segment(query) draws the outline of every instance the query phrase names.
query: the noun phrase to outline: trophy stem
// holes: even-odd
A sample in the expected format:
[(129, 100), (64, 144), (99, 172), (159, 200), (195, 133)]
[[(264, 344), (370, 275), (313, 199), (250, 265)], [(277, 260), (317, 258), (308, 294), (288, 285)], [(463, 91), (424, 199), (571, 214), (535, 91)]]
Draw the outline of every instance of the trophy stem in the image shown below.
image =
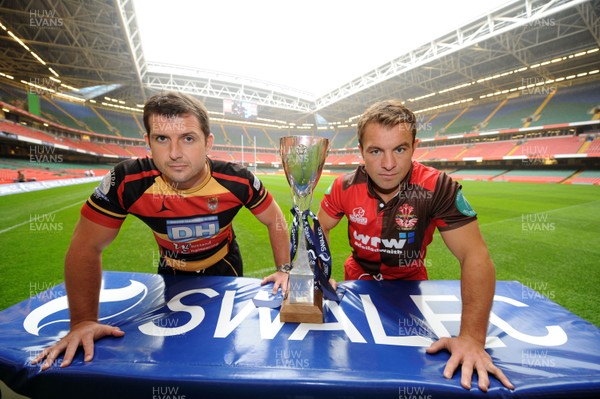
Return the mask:
[(301, 218), (300, 228), (298, 240), (298, 247), (295, 260), (292, 261), (293, 267), (289, 275), (290, 286), (289, 289), (289, 302), (293, 304), (296, 303), (313, 304), (314, 300), (314, 272), (310, 266), (304, 233), (304, 229), (310, 227), (305, 225), (305, 221)]

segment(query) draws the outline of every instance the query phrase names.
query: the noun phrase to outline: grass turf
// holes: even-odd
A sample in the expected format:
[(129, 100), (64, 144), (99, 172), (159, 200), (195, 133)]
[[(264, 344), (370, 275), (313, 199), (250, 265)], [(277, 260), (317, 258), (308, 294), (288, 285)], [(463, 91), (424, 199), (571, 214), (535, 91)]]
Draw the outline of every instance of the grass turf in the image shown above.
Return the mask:
[[(599, 296), (600, 268), (599, 264), (600, 188), (596, 186), (483, 182), (463, 181), (463, 191), (471, 204), (478, 212), (480, 226), (497, 269), (497, 280), (517, 280), (599, 327), (600, 317), (596, 310)], [(82, 204), (95, 187), (93, 183), (0, 197), (0, 248), (3, 257), (0, 263), (0, 309), (4, 309), (63, 281), (63, 259)], [(155, 273), (158, 254), (156, 244), (150, 230), (135, 217), (126, 219), (120, 234), (103, 255), (103, 269)], [(266, 230), (243, 208), (234, 224), (244, 260), (245, 276), (261, 278), (275, 270)], [(460, 279), (459, 266), (437, 233), (428, 250), (427, 265), (431, 279)], [(342, 265), (349, 252), (345, 218), (331, 234), (331, 248), (334, 267), (333, 277), (341, 281), (343, 274)], [(260, 177), (278, 201), (289, 223), (291, 200), (289, 187), (283, 175), (265, 175)], [(311, 209), (316, 212), (321, 197), (334, 176), (323, 175), (318, 185)]]

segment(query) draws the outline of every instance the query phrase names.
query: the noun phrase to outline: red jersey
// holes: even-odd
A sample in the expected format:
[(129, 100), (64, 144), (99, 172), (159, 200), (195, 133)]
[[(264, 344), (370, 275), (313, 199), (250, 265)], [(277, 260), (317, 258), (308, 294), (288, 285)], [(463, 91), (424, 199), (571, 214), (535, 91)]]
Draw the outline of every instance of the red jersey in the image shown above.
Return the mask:
[(233, 218), (244, 205), (254, 214), (260, 214), (272, 203), (273, 199), (270, 193), (265, 189), (260, 180), (245, 168), (237, 164), (207, 159), (207, 167), (209, 172), (206, 179), (198, 186), (188, 190), (178, 190), (164, 180), (150, 157), (121, 162), (107, 174), (82, 208), (81, 214), (95, 223), (112, 228), (119, 228), (128, 214), (135, 215), (151, 228), (159, 247), (163, 263), (173, 268), (188, 271), (198, 271), (209, 267), (219, 261), (228, 253), (230, 245), (235, 237), (232, 226)]
[(327, 191), (321, 203), (321, 209), (334, 219), (340, 219), (345, 215), (348, 220), (348, 236), (353, 252), (344, 264), (345, 278), (349, 280), (362, 278), (427, 280), (427, 271), (425, 265), (426, 250), (432, 239), (436, 227), (441, 231), (450, 230), (464, 225), (476, 219), (476, 214), (465, 199), (461, 191), (461, 185), (442, 172), (414, 161), (411, 169), (400, 185), (400, 192), (386, 204), (373, 190), (364, 167), (360, 166), (353, 172), (337, 178)]

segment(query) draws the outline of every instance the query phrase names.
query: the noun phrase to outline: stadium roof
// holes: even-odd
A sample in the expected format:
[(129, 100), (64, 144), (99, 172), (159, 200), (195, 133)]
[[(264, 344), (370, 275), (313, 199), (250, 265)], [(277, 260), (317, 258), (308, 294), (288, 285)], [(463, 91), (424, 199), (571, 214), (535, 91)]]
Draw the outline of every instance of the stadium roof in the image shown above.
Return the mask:
[[(296, 11), (285, 20), (276, 12), (254, 14), (245, 9), (205, 12), (175, 6), (178, 2), (148, 2), (167, 18), (148, 24), (145, 19), (149, 12), (138, 0), (96, 1), (0, 0), (0, 80), (14, 77), (13, 81), (52, 87), (67, 94), (72, 88), (94, 88), (86, 93), (101, 100), (106, 96), (133, 107), (158, 90), (171, 89), (189, 92), (201, 98), (212, 111), (221, 112), (223, 98), (258, 104), (260, 117), (298, 123), (314, 123), (316, 113), (327, 121), (344, 123), (362, 112), (367, 105), (379, 99), (394, 97), (407, 101), (412, 109), (420, 111), (464, 101), (482, 101), (495, 94), (507, 93), (517, 85), (546, 84), (558, 79), (564, 82), (600, 77), (596, 72), (600, 63), (600, 0), (523, 0), (494, 2), (498, 7), (469, 14), (462, 8), (464, 20), (452, 19), (440, 6), (398, 18), (397, 27), (403, 26), (402, 18), (418, 19), (425, 30), (402, 35), (388, 47), (397, 52), (385, 55), (374, 38), (390, 36), (388, 29), (399, 12), (379, 5), (377, 1), (363, 2), (370, 10), (357, 9), (352, 1), (345, 10), (338, 2), (339, 18), (355, 23), (351, 32), (362, 32), (364, 36), (353, 36), (352, 41), (365, 40), (349, 47), (343, 45), (349, 36), (332, 17), (327, 25), (330, 10), (310, 2), (293, 3), (307, 9)], [(258, 79), (232, 70), (222, 70), (211, 61), (224, 58), (225, 51), (240, 55), (239, 63), (246, 72), (257, 59), (267, 60), (271, 54), (297, 58), (280, 63), (287, 65), (294, 63), (305, 69), (314, 66), (327, 79), (325, 64), (341, 79), (331, 86), (309, 89), (306, 83), (299, 83), (302, 76), (310, 76), (316, 84), (320, 81), (318, 72), (292, 73), (299, 85), (286, 83), (273, 72)], [(169, 40), (158, 42), (164, 51), (178, 43), (186, 45), (188, 53), (203, 56), (197, 65), (171, 66), (188, 58), (172, 55), (162, 61), (146, 42), (146, 35), (153, 43), (152, 31)], [(253, 53), (230, 46), (208, 46), (224, 39), (227, 31), (240, 29), (240, 46), (260, 45), (266, 35), (287, 39), (255, 47)], [(169, 28), (163, 20), (174, 20), (197, 29), (198, 37), (194, 40)], [(375, 10), (381, 15), (380, 31), (363, 29), (360, 20), (370, 21), (377, 17), (368, 13)], [(459, 25), (445, 26), (443, 31), (433, 31), (441, 25), (433, 18), (440, 15)], [(354, 73), (349, 66), (357, 59), (372, 61), (374, 65), (364, 64)], [(334, 55), (320, 61), (314, 56), (321, 47)], [(301, 18), (304, 28), (300, 33), (290, 20)], [(270, 29), (264, 29), (266, 23), (260, 15), (273, 22)], [(244, 4), (261, 2), (220, 2), (224, 4)], [(309, 38), (314, 29), (322, 39)], [(296, 40), (305, 37), (308, 49)], [(181, 17), (168, 17), (173, 10)], [(282, 2), (270, 3), (272, 10)], [(435, 37), (426, 36), (428, 32), (436, 33)], [(302, 64), (307, 58), (313, 64)], [(352, 19), (359, 12), (361, 19)], [(402, 47), (405, 42), (415, 46)]]
[(233, 75), (270, 83), (313, 100), (394, 59), (399, 55), (478, 18), (497, 7), (516, 0), (455, 0), (451, 2), (435, 0), (405, 1), (375, 0), (312, 0), (292, 1), (271, 0), (249, 1), (245, 0), (213, 1), (179, 0), (170, 3), (171, 7), (161, 7), (163, 0), (133, 0), (146, 62), (192, 66), (201, 70)]

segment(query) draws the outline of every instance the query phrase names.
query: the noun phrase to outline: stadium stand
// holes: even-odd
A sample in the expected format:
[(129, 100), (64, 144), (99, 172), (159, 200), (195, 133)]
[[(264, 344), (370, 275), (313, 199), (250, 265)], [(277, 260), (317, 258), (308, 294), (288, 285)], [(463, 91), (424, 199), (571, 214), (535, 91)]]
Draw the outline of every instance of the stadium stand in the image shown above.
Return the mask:
[(531, 96), (509, 97), (507, 101), (500, 104), (502, 105), (489, 120), (483, 128), (487, 130), (509, 129), (523, 127), (525, 118), (526, 118), (534, 114), (536, 110), (543, 101), (545, 97), (541, 95), (529, 95)]
[(358, 142), (356, 135), (356, 128), (345, 127), (343, 128), (338, 128), (337, 134), (333, 136), (332, 143), (332, 148), (357, 148)]
[(458, 158), (466, 149), (464, 145), (441, 145), (431, 149), (419, 157), (414, 158), (420, 161), (429, 160), (437, 160), (439, 161), (450, 160)]
[[(39, 144), (46, 143), (50, 144), (63, 145), (63, 139), (56, 138), (50, 134), (29, 128), (20, 124), (9, 121), (0, 120), (0, 131), (11, 133), (23, 136), (39, 141)], [(37, 143), (34, 140), (33, 143)]]
[[(121, 156), (120, 153), (111, 150), (100, 143), (93, 142), (82, 138), (77, 139), (73, 139), (66, 137), (60, 137), (29, 127), (9, 121), (0, 121), (0, 131), (16, 134), (32, 140), (26, 140), (31, 146), (40, 145), (45, 145), (62, 149), (66, 149), (70, 148), (80, 152), (96, 154), (96, 155)], [(133, 155), (129, 154), (125, 157), (130, 157)]]
[(227, 125), (221, 124), (222, 127), (225, 133), (225, 137), (228, 141), (225, 143), (220, 142), (222, 141), (217, 141), (217, 137), (215, 137), (215, 144), (224, 144), (241, 145), (242, 141), (242, 136), (243, 138), (244, 145), (252, 145), (252, 142), (248, 140), (248, 137), (245, 137), (246, 135), (242, 127), (234, 125)]
[(600, 185), (600, 171), (582, 171), (584, 172), (578, 173), (563, 183), (567, 184), (581, 184)]
[(85, 106), (58, 99), (53, 99), (53, 102), (68, 116), (75, 120), (81, 121), (92, 132), (109, 135), (116, 135), (107, 124), (105, 120), (103, 120), (97, 112), (94, 112), (94, 108), (89, 106)]
[(564, 181), (574, 174), (576, 170), (528, 170), (515, 170), (509, 171), (499, 176), (492, 178), (492, 181), (521, 182), (538, 183), (560, 183)]
[(65, 111), (61, 109), (51, 100), (43, 96), (40, 96), (40, 104), (41, 112), (42, 116), (63, 126), (75, 129), (86, 129), (87, 127), (82, 123), (78, 121), (70, 115)]
[[(556, 173), (544, 171), (523, 171), (522, 168), (536, 168), (554, 163), (554, 157), (600, 157), (600, 133), (594, 129), (582, 134), (569, 126), (600, 117), (597, 111), (600, 103), (600, 81), (529, 93), (525, 92), (483, 103), (460, 107), (447, 111), (418, 115), (418, 138), (424, 140), (416, 149), (414, 159), (453, 171), (453, 177), (461, 179), (508, 181), (564, 182), (574, 184), (596, 184), (594, 171), (585, 171), (585, 167), (558, 169)], [(121, 159), (149, 156), (148, 150), (141, 138), (144, 132), (140, 114), (105, 107), (97, 104), (93, 106), (40, 95), (42, 119), (25, 124), (0, 119), (0, 131), (24, 137), (26, 142), (48, 145), (64, 150), (113, 158), (116, 162)], [(267, 167), (280, 164), (278, 149), (280, 137), (297, 134), (325, 136), (331, 140), (330, 152), (326, 165), (346, 170), (362, 161), (357, 149), (356, 125), (324, 130), (290, 130), (216, 119), (211, 122), (215, 140), (211, 157), (250, 165), (257, 164)], [(27, 91), (11, 86), (2, 85), (0, 89), (0, 98), (24, 108)], [(512, 160), (516, 161), (501, 168), (481, 169), (479, 162)], [(46, 129), (41, 126), (44, 120), (54, 124)], [(10, 173), (4, 180), (12, 180), (14, 173)], [(242, 136), (245, 152), (241, 152)], [(38, 173), (40, 179), (48, 177)], [(256, 142), (256, 159), (253, 151)]]
[(129, 112), (121, 112), (107, 109), (100, 107), (93, 107), (96, 113), (100, 115), (111, 127), (111, 131), (120, 136), (135, 138), (139, 138), (143, 137), (144, 131), (143, 127), (136, 119), (133, 113)]
[(310, 133), (309, 135), (312, 135), (327, 138), (330, 142), (330, 148), (333, 144), (333, 142), (336, 134), (336, 130), (332, 128), (330, 128), (318, 127), (316, 132), (314, 132), (314, 134)]
[(460, 110), (455, 110), (441, 113), (433, 115), (430, 119), (426, 119), (426, 122), (424, 122), (424, 127), (421, 127), (419, 135), (420, 138), (430, 138), (442, 136), (446, 136), (447, 134), (446, 130), (448, 129), (464, 109)]
[(1, 100), (7, 103), (15, 105), (16, 101), (22, 101), (25, 95), (22, 93), (16, 94), (15, 91), (19, 91), (14, 88), (10, 86), (4, 85), (0, 85), (0, 100)]
[(268, 148), (276, 149), (279, 145), (271, 142), (269, 137), (263, 129), (256, 127), (248, 126), (250, 127), (246, 127), (246, 131), (248, 136), (252, 138), (253, 142), (255, 142), (257, 147)]
[(271, 140), (272, 141), (277, 144), (277, 148), (279, 148), (279, 143), (281, 138), (289, 135), (292, 134), (289, 130), (279, 129), (267, 129), (267, 132)]
[(149, 155), (149, 151), (147, 147), (145, 146), (126, 146), (125, 149), (130, 152), (136, 157), (142, 158), (147, 156)]
[(544, 157), (567, 154), (576, 154), (585, 142), (584, 137), (574, 136), (565, 136), (545, 138), (538, 138), (523, 140), (511, 153), (511, 155), (523, 155), (531, 157)]
[(507, 97), (491, 102), (449, 111), (422, 115), (418, 115), (419, 123), (419, 138), (429, 138), (482, 131), (509, 129), (524, 127), (537, 127), (591, 120), (595, 118), (593, 110), (597, 108), (600, 103), (600, 82), (594, 82), (588, 85), (577, 85), (564, 87), (552, 86), (546, 86), (526, 88)]
[(539, 126), (591, 120), (594, 116), (592, 110), (600, 104), (600, 81), (582, 86), (580, 85), (555, 89), (556, 93), (542, 111), (538, 120), (531, 123), (531, 126)]
[(101, 145), (104, 149), (108, 150), (118, 156), (124, 158), (131, 157), (135, 157), (136, 155), (135, 153), (131, 151), (126, 147), (117, 144), (109, 143), (105, 143)]
[(600, 157), (600, 134), (595, 136), (588, 136), (589, 138), (583, 145), (580, 150), (580, 153), (585, 153), (589, 157)]
[(17, 180), (17, 171), (21, 171), (24, 175), (27, 181), (40, 181), (62, 179), (76, 178), (88, 176), (90, 171), (96, 176), (101, 176), (107, 173), (111, 166), (107, 165), (98, 165), (78, 164), (63, 162), (61, 157), (57, 156), (56, 160), (48, 161), (36, 161), (36, 159), (28, 159), (30, 160), (0, 158), (0, 184), (13, 183)]
[(339, 166), (348, 165), (356, 165), (361, 163), (361, 157), (359, 153), (354, 152), (350, 153), (336, 152), (331, 152), (328, 157), (326, 164), (329, 165), (341, 165)]
[[(481, 130), (481, 128), (485, 123), (487, 119), (498, 105), (497, 103), (489, 103), (484, 105), (474, 106), (469, 108), (463, 113), (460, 116), (453, 124), (446, 129), (446, 134), (453, 135), (451, 134), (467, 133)], [(427, 122), (422, 128), (428, 128)]]
[(477, 143), (470, 146), (460, 155), (463, 160), (479, 160), (477, 159), (493, 160), (502, 159), (514, 149), (517, 144), (515, 141), (494, 141), (496, 142)]
[(257, 153), (257, 164), (276, 164), (281, 163), (280, 158), (278, 153)]
[(503, 174), (508, 171), (505, 169), (462, 169), (460, 170), (456, 170), (448, 173), (451, 177), (457, 180), (470, 180), (485, 181), (490, 180)]

